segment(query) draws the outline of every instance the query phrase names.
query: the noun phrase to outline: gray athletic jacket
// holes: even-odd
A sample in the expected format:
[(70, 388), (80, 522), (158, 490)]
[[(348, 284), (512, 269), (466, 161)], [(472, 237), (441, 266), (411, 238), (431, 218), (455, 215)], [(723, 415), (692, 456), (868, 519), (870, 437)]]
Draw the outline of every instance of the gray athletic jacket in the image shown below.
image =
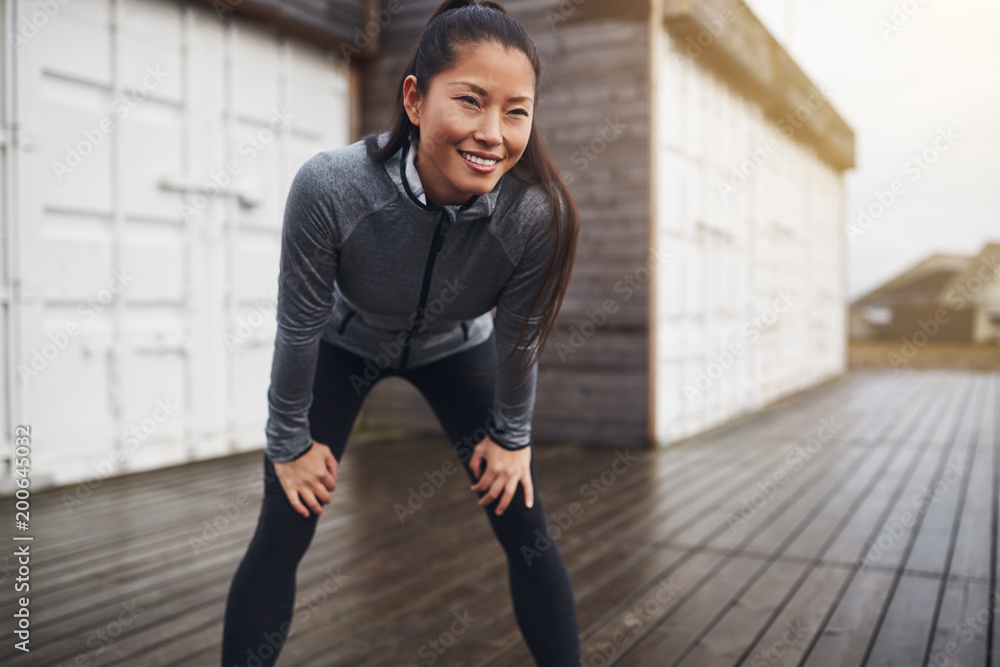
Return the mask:
[[(420, 183), (412, 164), (412, 146), (405, 146), (383, 165), (368, 158), (363, 139), (350, 145), (319, 152), (305, 162), (294, 176), (285, 205), (280, 258), (276, 334), (269, 388), (266, 453), (272, 461), (290, 461), (305, 453), (312, 445), (308, 416), (320, 338), (373, 360), (371, 371), (361, 382), (375, 381), (381, 368), (415, 368), (484, 342), (494, 330), (499, 362), (511, 350), (522, 322), (528, 318), (528, 329), (512, 359), (497, 371), (495, 399), (491, 415), (483, 426), (496, 443), (511, 450), (529, 446), (537, 376), (536, 363), (520, 386), (514, 387), (521, 365), (520, 351), (541, 319), (540, 307), (529, 318), (527, 309), (548, 262), (551, 245), (548, 195), (540, 185), (525, 185), (505, 172), (491, 192), (474, 196), (464, 204), (439, 207), (414, 194), (409, 182)], [(380, 147), (388, 139), (387, 131), (378, 136)], [(409, 163), (409, 180), (403, 172)]]

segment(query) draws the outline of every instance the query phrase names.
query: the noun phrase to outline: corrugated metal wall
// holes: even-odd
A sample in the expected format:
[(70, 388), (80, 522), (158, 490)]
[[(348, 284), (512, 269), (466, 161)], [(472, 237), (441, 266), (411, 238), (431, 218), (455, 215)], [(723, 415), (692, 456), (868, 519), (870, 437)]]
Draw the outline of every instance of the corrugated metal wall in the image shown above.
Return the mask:
[[(34, 425), (34, 483), (87, 481), (93, 486), (106, 476), (262, 447), (273, 337), (282, 212), (290, 181), (298, 167), (317, 151), (349, 143), (349, 75), (339, 52), (310, 46), (228, 13), (223, 21), (212, 8), (161, 0), (72, 0), (31, 30), (18, 49), (18, 101), (22, 122), (37, 148), (22, 154), (18, 215), (23, 271), (23, 325), (15, 332), (25, 373), (22, 414), (7, 418)], [(20, 14), (29, 21), (40, 11), (37, 3), (21, 1)]]
[(844, 371), (846, 328), (843, 219), (844, 187), (840, 173), (797, 136), (786, 137), (765, 115), (760, 102), (739, 93), (716, 70), (690, 56), (689, 43), (664, 32), (658, 78), (656, 243), (668, 256), (659, 273), (656, 292), (656, 442), (661, 445), (686, 437)]

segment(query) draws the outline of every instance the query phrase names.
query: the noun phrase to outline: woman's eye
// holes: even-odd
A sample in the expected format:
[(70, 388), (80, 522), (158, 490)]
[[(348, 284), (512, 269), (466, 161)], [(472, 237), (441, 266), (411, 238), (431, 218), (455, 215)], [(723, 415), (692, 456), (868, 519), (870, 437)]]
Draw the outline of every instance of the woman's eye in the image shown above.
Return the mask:
[(527, 111), (525, 109), (519, 108), (514, 110), (513, 109), (513, 113), (517, 113), (527, 117), (529, 115)]
[(467, 101), (477, 106), (478, 106), (478, 101), (472, 96), (470, 95), (466, 95), (459, 98), (457, 98), (462, 100)]

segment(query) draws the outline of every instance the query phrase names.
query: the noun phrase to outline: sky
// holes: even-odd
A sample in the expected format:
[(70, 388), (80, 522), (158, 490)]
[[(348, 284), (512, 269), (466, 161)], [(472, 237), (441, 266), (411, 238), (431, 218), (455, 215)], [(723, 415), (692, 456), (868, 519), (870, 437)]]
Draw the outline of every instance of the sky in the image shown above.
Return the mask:
[[(1000, 0), (747, 0), (747, 4), (814, 82), (828, 86), (833, 107), (855, 132), (855, 167), (845, 173), (847, 195), (846, 236), (848, 260), (848, 299), (854, 300), (931, 254), (975, 255), (987, 241), (1000, 242)], [(889, 204), (880, 212), (879, 199)], [(895, 196), (890, 188), (898, 180)]]

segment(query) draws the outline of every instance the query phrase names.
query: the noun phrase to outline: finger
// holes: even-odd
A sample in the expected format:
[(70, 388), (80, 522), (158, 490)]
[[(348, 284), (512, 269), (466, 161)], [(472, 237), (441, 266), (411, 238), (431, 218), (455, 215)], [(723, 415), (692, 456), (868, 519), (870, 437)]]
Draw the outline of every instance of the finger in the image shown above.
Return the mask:
[(497, 472), (489, 468), (487, 468), (484, 475), (471, 487), (473, 491), (479, 492), (488, 490), (497, 476)]
[(490, 488), (487, 494), (480, 499), (479, 505), (484, 507), (489, 505), (498, 497), (499, 497), (504, 488), (504, 480), (498, 477)]
[(471, 470), (473, 471), (474, 477), (478, 479), (480, 476), (480, 464), (482, 460), (482, 450), (477, 447), (474, 451), (469, 463)]
[(325, 489), (334, 490), (336, 489), (336, 472), (331, 472), (327, 467), (317, 478)]
[(307, 519), (309, 516), (309, 512), (303, 504), (299, 501), (298, 494), (295, 492), (286, 491), (286, 495), (294, 510), (301, 515), (305, 516)]
[(529, 473), (522, 481), (525, 494), (525, 504), (527, 508), (532, 508), (534, 503), (534, 497), (533, 484)]
[(305, 501), (306, 505), (317, 515), (322, 515), (323, 511), (322, 507), (311, 490), (307, 489), (302, 489), (300, 493)]
[(318, 483), (314, 484), (313, 493), (319, 502), (323, 504), (329, 504), (332, 500), (332, 496), (323, 482), (323, 478), (319, 478)]
[(517, 488), (519, 482), (515, 477), (512, 480), (508, 482), (505, 488), (503, 496), (495, 511), (496, 516), (502, 515), (512, 500)]

